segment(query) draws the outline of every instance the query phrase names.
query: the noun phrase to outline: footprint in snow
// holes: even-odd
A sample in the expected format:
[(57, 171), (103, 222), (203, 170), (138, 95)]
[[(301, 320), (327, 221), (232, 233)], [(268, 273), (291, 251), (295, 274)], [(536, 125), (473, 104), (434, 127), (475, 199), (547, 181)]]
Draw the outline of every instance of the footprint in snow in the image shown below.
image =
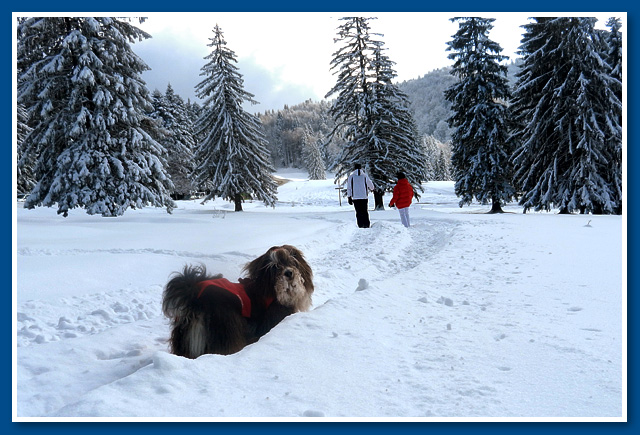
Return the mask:
[(361, 278), (358, 283), (358, 285), (355, 291), (361, 291), (367, 289), (369, 286), (368, 281), (363, 278)]
[(440, 297), (436, 302), (440, 304), (443, 304), (447, 306), (452, 307), (454, 304), (452, 300), (452, 299), (444, 297)]

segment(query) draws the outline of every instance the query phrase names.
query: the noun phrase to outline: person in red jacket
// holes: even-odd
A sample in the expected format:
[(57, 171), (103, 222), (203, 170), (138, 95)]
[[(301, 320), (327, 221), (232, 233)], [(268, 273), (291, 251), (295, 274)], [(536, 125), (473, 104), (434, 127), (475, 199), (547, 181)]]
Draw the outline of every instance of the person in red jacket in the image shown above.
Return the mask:
[(389, 208), (395, 206), (399, 212), (402, 224), (406, 227), (410, 227), (409, 214), (409, 208), (411, 204), (414, 192), (412, 187), (406, 178), (405, 174), (402, 172), (398, 172), (397, 177), (398, 181), (393, 191), (393, 196), (389, 204)]

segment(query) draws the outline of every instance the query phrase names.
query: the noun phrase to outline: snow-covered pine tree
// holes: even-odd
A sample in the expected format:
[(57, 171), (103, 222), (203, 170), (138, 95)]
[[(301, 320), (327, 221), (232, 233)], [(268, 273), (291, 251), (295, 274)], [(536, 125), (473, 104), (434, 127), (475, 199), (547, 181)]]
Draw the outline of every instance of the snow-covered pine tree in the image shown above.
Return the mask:
[[(194, 124), (200, 116), (202, 109), (200, 105), (196, 102), (192, 102), (188, 98), (186, 105), (186, 111), (191, 123)], [(197, 138), (196, 140), (196, 144), (198, 142)]]
[(266, 205), (275, 206), (277, 186), (271, 175), (274, 169), (271, 163), (260, 121), (258, 117), (249, 113), (241, 107), (245, 101), (256, 104), (254, 96), (243, 89), (243, 79), (234, 63), (237, 63), (235, 53), (227, 48), (221, 28), (217, 24), (213, 30), (214, 36), (208, 46), (213, 47), (212, 52), (204, 59), (209, 59), (208, 63), (202, 67), (200, 75), (205, 76), (204, 80), (195, 87), (199, 98), (204, 99), (202, 113), (195, 126), (196, 135), (203, 138), (197, 146), (195, 180), (196, 185), (206, 186), (210, 192), (205, 198), (205, 202), (217, 196), (235, 203), (235, 211), (242, 211), (243, 197), (249, 195), (263, 201)]
[[(17, 193), (21, 194), (25, 194), (31, 191), (35, 185), (35, 181), (33, 178), (33, 158), (28, 161), (22, 161), (22, 164), (17, 166)], [(28, 125), (28, 114), (25, 108), (22, 104), (17, 104), (17, 158), (19, 162), (23, 154), (23, 149), (26, 138), (32, 129)]]
[(335, 126), (329, 137), (338, 134), (345, 140), (346, 144), (336, 162), (336, 182), (347, 175), (353, 168), (355, 164), (359, 163), (368, 171), (366, 156), (368, 152), (368, 141), (364, 134), (370, 130), (372, 118), (370, 97), (371, 61), (370, 46), (371, 48), (369, 21), (373, 18), (353, 17), (344, 17), (339, 20), (345, 22), (337, 28), (338, 37), (333, 40), (344, 44), (333, 54), (330, 68), (337, 77), (335, 86), (326, 94), (325, 99), (337, 93), (329, 112), (335, 122)]
[(376, 211), (384, 209), (383, 198), (384, 193), (393, 190), (397, 180), (396, 175), (398, 171), (404, 172), (408, 180), (413, 187), (415, 197), (420, 198), (419, 192), (423, 192), (422, 183), (430, 180), (427, 174), (425, 149), (420, 146), (417, 127), (411, 111), (408, 96), (403, 92), (392, 81), (397, 75), (393, 68), (394, 64), (385, 53), (383, 41), (375, 40), (372, 44), (372, 58), (373, 80), (371, 85), (373, 108), (373, 128), (369, 134), (369, 151), (368, 164), (370, 168), (370, 175), (376, 186), (374, 193)]
[(309, 127), (307, 125), (304, 130), (302, 141), (303, 157), (305, 163), (309, 174), (309, 179), (314, 180), (322, 180), (326, 179), (326, 167), (325, 165), (320, 141), (313, 137), (312, 133)]
[[(288, 156), (285, 150), (284, 141), (285, 123), (283, 114), (280, 110), (276, 118), (275, 127), (275, 142), (273, 145), (275, 149), (275, 153), (274, 157), (278, 158), (282, 163), (284, 167), (288, 167), (290, 165), (290, 161), (288, 160)], [(283, 110), (287, 110), (286, 108)]]
[[(619, 18), (612, 17), (607, 21), (607, 25), (610, 29), (606, 42), (608, 47), (606, 59), (610, 68), (610, 74), (616, 81), (614, 84), (614, 92), (622, 105), (622, 90), (622, 44), (621, 23)], [(609, 167), (610, 171), (608, 178), (614, 194), (616, 205), (613, 211), (617, 214), (622, 214), (623, 200), (622, 189), (622, 141), (618, 141), (614, 146), (612, 163)], [(617, 113), (619, 124), (622, 128), (622, 107), (621, 105), (615, 109)]]
[(436, 171), (435, 175), (434, 180), (443, 181), (448, 181), (452, 179), (451, 175), (450, 164), (450, 159), (442, 148), (440, 148), (436, 164)]
[(460, 80), (445, 91), (445, 97), (452, 102), (453, 116), (448, 120), (450, 127), (456, 129), (452, 136), (452, 165), (455, 183), (455, 192), (461, 198), (459, 203), (460, 207), (471, 203), (474, 198), (482, 204), (492, 203), (491, 213), (502, 213), (502, 205), (512, 200), (515, 192), (511, 185), (512, 169), (510, 161), (512, 150), (507, 123), (507, 102), (510, 96), (507, 81), (507, 67), (499, 63), (508, 58), (500, 54), (502, 50), (499, 44), (489, 39), (488, 34), (493, 27), (493, 19), (473, 17), (457, 17), (450, 20), (459, 23), (459, 30), (448, 43), (449, 58), (455, 61), (451, 73)]
[(622, 35), (620, 31), (621, 27), (621, 22), (619, 18), (611, 17), (606, 24), (610, 29), (610, 31), (607, 35), (606, 40), (607, 44), (606, 59), (610, 69), (610, 75), (614, 78), (618, 80), (619, 84), (615, 83), (616, 86), (614, 91), (619, 100), (622, 101), (622, 49)]
[(618, 80), (612, 77), (602, 52), (594, 26), (596, 18), (566, 17), (544, 17), (526, 25), (520, 49), (524, 57), (511, 109), (516, 126), (514, 136), (518, 144), (514, 156), (516, 186), (523, 194), (519, 202), (525, 209), (546, 210), (556, 207), (562, 213), (579, 212), (613, 213), (620, 205), (613, 174), (609, 171), (616, 161), (616, 150), (620, 150), (621, 132), (618, 117), (620, 102), (614, 91)]
[(144, 127), (152, 103), (140, 73), (149, 68), (132, 50), (129, 44), (150, 36), (126, 21), (107, 17), (48, 17), (26, 19), (18, 25), (18, 70), (22, 72), (18, 80), (18, 101), (28, 109), (33, 129), (26, 138), (20, 163), (35, 159), (34, 177), (36, 184), (25, 201), (25, 208), (57, 205), (59, 214), (67, 215), (70, 208), (83, 207), (88, 214), (100, 214), (104, 216), (120, 216), (130, 207), (139, 208), (148, 205), (165, 207), (169, 213), (175, 206), (168, 193), (172, 186), (164, 168), (164, 149), (149, 134)]
[(426, 173), (429, 180), (437, 180), (436, 176), (437, 172), (437, 162), (439, 155), (439, 149), (436, 143), (437, 141), (433, 135), (425, 135), (423, 138), (423, 145), (424, 153), (426, 157), (425, 168)]
[(193, 123), (182, 98), (174, 92), (173, 88), (168, 84), (165, 94), (155, 93), (153, 99), (154, 111), (151, 116), (161, 121), (163, 128), (169, 133), (161, 142), (167, 151), (167, 171), (174, 185), (172, 195), (173, 199), (182, 199), (188, 197), (193, 188), (191, 180), (191, 176), (195, 167), (193, 153), (195, 146), (195, 141), (193, 133)]
[(441, 181), (447, 181), (451, 180), (449, 173), (449, 160), (448, 144), (443, 144), (433, 135), (425, 135), (422, 140), (422, 144), (426, 158), (426, 162), (425, 166), (428, 180)]
[[(32, 129), (29, 125), (29, 114), (23, 104), (17, 104), (16, 108), (17, 134), (16, 140), (17, 140), (16, 148), (17, 154), (16, 169), (17, 181), (17, 194), (23, 196), (32, 190), (35, 185), (35, 181), (33, 177), (34, 165), (34, 157), (27, 160), (21, 161), (26, 138)], [(24, 17), (18, 17), (18, 24), (22, 23), (27, 19)], [(21, 76), (23, 71), (19, 69), (16, 76)], [(19, 161), (22, 164), (17, 164)]]
[[(195, 130), (195, 125), (200, 116), (202, 112), (202, 108), (197, 102), (193, 102), (188, 98), (186, 105), (187, 116), (188, 116), (193, 129), (192, 133), (194, 138), (194, 146), (193, 153), (195, 153), (197, 146), (197, 144), (201, 142), (203, 138), (198, 136)], [(195, 169), (195, 161), (194, 163), (194, 171)], [(192, 172), (192, 179), (194, 175)]]
[(382, 198), (386, 190), (393, 189), (396, 171), (403, 170), (417, 193), (422, 190), (421, 183), (425, 180), (424, 165), (424, 156), (417, 140), (417, 130), (410, 111), (407, 97), (391, 81), (395, 76), (391, 60), (383, 53), (382, 42), (372, 40), (369, 23), (372, 18), (354, 17), (343, 17), (344, 24), (338, 27), (338, 37), (334, 41), (344, 43), (334, 54), (330, 68), (338, 75), (336, 84), (327, 94), (325, 98), (338, 94), (329, 112), (337, 125), (330, 135), (339, 134), (347, 142), (336, 162), (336, 182), (348, 174), (356, 163), (362, 164), (375, 185), (374, 197), (376, 210), (384, 209)]

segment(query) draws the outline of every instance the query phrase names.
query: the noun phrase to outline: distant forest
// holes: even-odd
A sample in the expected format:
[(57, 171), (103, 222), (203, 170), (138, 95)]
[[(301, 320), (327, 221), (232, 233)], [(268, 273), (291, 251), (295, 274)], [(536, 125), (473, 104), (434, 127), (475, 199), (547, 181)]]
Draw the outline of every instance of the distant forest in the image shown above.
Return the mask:
[[(344, 145), (337, 136), (327, 139), (335, 125), (328, 113), (331, 103), (326, 101), (316, 102), (308, 100), (297, 105), (287, 106), (280, 110), (271, 110), (258, 114), (263, 125), (273, 163), (278, 168), (287, 167), (306, 168), (305, 150), (311, 144), (317, 144), (322, 151), (326, 168), (331, 170), (339, 151)], [(450, 180), (450, 142), (452, 131), (446, 121), (451, 115), (451, 103), (444, 98), (444, 92), (457, 80), (451, 73), (451, 67), (445, 67), (430, 72), (419, 78), (398, 83), (399, 88), (408, 95), (423, 147), (427, 147), (429, 159), (426, 165), (431, 167), (431, 180)], [(509, 82), (514, 84), (519, 60), (509, 64)]]

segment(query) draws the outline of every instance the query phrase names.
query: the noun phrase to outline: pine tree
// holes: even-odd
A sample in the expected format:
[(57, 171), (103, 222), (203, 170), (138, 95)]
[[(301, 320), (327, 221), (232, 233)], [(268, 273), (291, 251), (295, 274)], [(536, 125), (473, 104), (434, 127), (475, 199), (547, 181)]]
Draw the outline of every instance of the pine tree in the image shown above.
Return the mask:
[(459, 22), (459, 30), (448, 44), (449, 58), (455, 61), (451, 73), (460, 80), (445, 91), (445, 97), (452, 102), (453, 115), (448, 121), (450, 126), (456, 129), (452, 137), (452, 164), (454, 172), (455, 192), (461, 199), (459, 203), (460, 207), (471, 202), (475, 198), (482, 204), (492, 203), (491, 213), (502, 212), (502, 205), (513, 198), (514, 191), (511, 185), (512, 168), (510, 161), (512, 149), (508, 139), (507, 112), (507, 102), (510, 98), (506, 77), (507, 67), (499, 63), (508, 57), (500, 55), (501, 46), (488, 38), (488, 33), (493, 27), (492, 23), (495, 19), (458, 17), (451, 20)]
[(153, 99), (154, 111), (151, 116), (161, 121), (163, 128), (169, 133), (161, 142), (168, 152), (167, 165), (167, 171), (171, 178), (174, 185), (172, 196), (176, 199), (181, 199), (188, 197), (193, 188), (191, 181), (191, 175), (194, 171), (193, 154), (195, 147), (195, 141), (193, 133), (193, 123), (184, 102), (180, 96), (175, 93), (169, 83), (164, 95), (158, 92), (154, 94)]
[[(197, 102), (193, 102), (192, 103), (190, 99), (188, 99), (186, 105), (187, 116), (188, 116), (191, 123), (194, 124), (200, 116), (202, 109), (198, 103)], [(196, 139), (196, 143), (198, 142)]]
[(193, 151), (195, 154), (195, 148), (204, 138), (198, 136), (196, 130), (195, 132), (195, 127), (196, 123), (200, 116), (202, 112), (202, 107), (196, 102), (192, 102), (188, 98), (186, 105), (186, 112), (193, 129), (192, 133), (194, 138), (194, 147)]
[(514, 136), (518, 144), (514, 156), (516, 185), (523, 194), (520, 201), (524, 209), (547, 210), (557, 206), (561, 213), (579, 212), (613, 213), (620, 205), (620, 197), (616, 190), (615, 177), (609, 169), (617, 160), (616, 151), (620, 150), (621, 132), (618, 117), (620, 102), (614, 91), (618, 80), (610, 75), (609, 67), (603, 57), (597, 33), (594, 29), (595, 19), (575, 17), (544, 17), (524, 26), (526, 31), (520, 49), (524, 57), (511, 109), (516, 126)]
[(307, 126), (304, 131), (302, 143), (304, 156), (303, 157), (311, 180), (324, 180), (326, 177), (326, 169), (325, 165), (320, 141), (313, 138), (310, 128)]
[(436, 163), (436, 171), (435, 180), (444, 181), (448, 181), (452, 179), (449, 162), (450, 160), (443, 149), (440, 149), (438, 155)]
[(374, 73), (374, 79), (371, 85), (373, 106), (374, 127), (370, 133), (370, 145), (369, 150), (372, 156), (368, 159), (371, 177), (377, 188), (374, 192), (376, 210), (384, 210), (383, 199), (384, 192), (393, 190), (397, 180), (395, 174), (402, 170), (413, 187), (415, 197), (419, 198), (419, 192), (423, 192), (422, 182), (430, 180), (426, 170), (426, 156), (419, 142), (417, 128), (410, 107), (408, 96), (399, 89), (392, 81), (396, 76), (392, 62), (384, 52), (383, 43), (379, 41), (372, 41), (372, 66)]
[[(26, 138), (32, 130), (28, 125), (28, 114), (25, 108), (22, 104), (17, 104), (17, 153), (18, 161), (20, 161), (23, 154), (23, 150)], [(35, 185), (35, 181), (33, 178), (33, 158), (28, 161), (23, 161), (22, 165), (18, 165), (17, 170), (17, 192), (21, 194), (25, 194), (31, 191)]]
[(290, 164), (287, 153), (285, 149), (283, 136), (286, 130), (285, 125), (284, 117), (282, 112), (279, 112), (276, 119), (275, 128), (275, 137), (276, 141), (274, 145), (276, 152), (276, 156), (281, 160), (284, 167), (288, 167)]
[(204, 202), (218, 196), (235, 203), (235, 211), (242, 211), (243, 196), (250, 195), (262, 200), (266, 205), (275, 206), (277, 186), (271, 175), (274, 170), (271, 163), (260, 121), (258, 117), (245, 111), (241, 106), (245, 101), (255, 103), (254, 96), (244, 90), (242, 76), (234, 64), (237, 60), (234, 52), (227, 48), (221, 28), (216, 25), (214, 29), (214, 36), (208, 46), (213, 47), (211, 54), (206, 57), (209, 61), (202, 69), (201, 75), (206, 78), (195, 87), (199, 98), (205, 99), (201, 115), (196, 124), (196, 135), (203, 138), (197, 147), (196, 156), (197, 165), (195, 175), (196, 185), (205, 185), (210, 191)]
[[(22, 160), (22, 155), (24, 154), (25, 140), (32, 130), (29, 124), (29, 114), (23, 104), (17, 104), (16, 110), (17, 132), (17, 157), (18, 161), (14, 163), (22, 162), (16, 165), (17, 173), (17, 192), (20, 196), (25, 197), (27, 193), (31, 191), (35, 185), (35, 181), (33, 177), (34, 167), (34, 157), (28, 159)], [(18, 17), (18, 24), (22, 23), (28, 18), (24, 17)], [(18, 77), (22, 76), (23, 71), (19, 68), (17, 72)]]
[(423, 146), (426, 157), (426, 170), (429, 180), (440, 181), (449, 181), (451, 178), (449, 172), (449, 158), (448, 145), (444, 144), (437, 140), (435, 136), (431, 135), (425, 135), (423, 138)]
[(18, 29), (18, 70), (22, 72), (18, 80), (18, 101), (28, 109), (33, 129), (25, 139), (21, 164), (35, 159), (34, 177), (36, 184), (25, 201), (25, 208), (57, 205), (59, 214), (67, 215), (70, 209), (83, 206), (88, 214), (101, 214), (105, 216), (120, 216), (129, 207), (138, 208), (148, 205), (165, 207), (169, 213), (175, 207), (167, 192), (172, 186), (164, 168), (164, 148), (153, 139), (145, 128), (149, 121), (146, 114), (151, 109), (148, 91), (139, 75), (148, 68), (131, 50), (130, 43), (150, 36), (128, 22), (108, 17), (61, 17), (57, 18), (29, 18), (20, 23)]
[(425, 135), (423, 138), (423, 145), (424, 153), (426, 157), (425, 170), (429, 180), (437, 180), (437, 162), (439, 154), (439, 149), (436, 143), (437, 142), (434, 136), (430, 135)]
[(374, 183), (375, 208), (379, 210), (384, 208), (382, 200), (385, 191), (392, 189), (397, 171), (402, 170), (413, 185), (417, 196), (422, 189), (421, 184), (426, 178), (424, 170), (424, 156), (417, 140), (417, 129), (409, 108), (408, 98), (391, 81), (395, 76), (391, 62), (384, 53), (382, 42), (372, 40), (369, 23), (370, 18), (354, 17), (341, 18), (345, 23), (339, 26), (337, 42), (345, 44), (335, 52), (330, 66), (338, 76), (336, 84), (324, 98), (338, 94), (330, 110), (336, 124), (331, 136), (337, 133), (347, 142), (337, 161), (336, 181), (344, 177), (358, 163), (362, 164)]
[(609, 27), (611, 31), (607, 34), (606, 41), (607, 44), (605, 58), (609, 67), (609, 74), (618, 81), (613, 83), (615, 86), (614, 91), (619, 100), (622, 101), (622, 35), (620, 31), (621, 27), (621, 23), (619, 18), (611, 17), (607, 22), (607, 27)]
[[(622, 36), (620, 31), (621, 27), (620, 19), (612, 17), (607, 21), (607, 25), (610, 29), (607, 39), (607, 48), (606, 57), (609, 68), (609, 73), (614, 80), (613, 85), (613, 90), (621, 105), (619, 106), (615, 105), (614, 108), (620, 127), (622, 127)], [(623, 201), (622, 186), (622, 141), (618, 141), (612, 144), (613, 148), (611, 152), (613, 156), (608, 177), (609, 181), (616, 205), (613, 211), (617, 214), (622, 214)]]

